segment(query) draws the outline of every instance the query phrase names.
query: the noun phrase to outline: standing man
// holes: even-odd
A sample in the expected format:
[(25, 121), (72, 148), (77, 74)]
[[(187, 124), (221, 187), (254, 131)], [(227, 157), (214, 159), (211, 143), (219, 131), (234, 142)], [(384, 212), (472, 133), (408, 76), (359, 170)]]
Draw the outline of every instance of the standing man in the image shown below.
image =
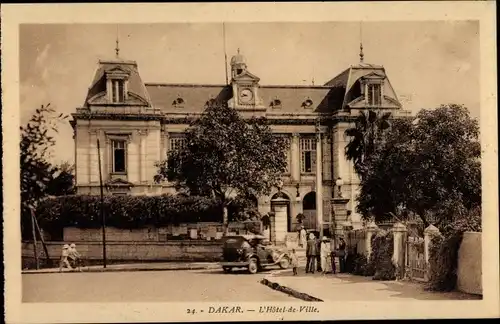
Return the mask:
[(336, 274), (336, 249), (335, 240), (332, 236), (332, 238), (330, 242), (330, 247), (331, 265), (332, 273), (335, 274)]
[(308, 242), (307, 240), (306, 253), (307, 260), (306, 267), (306, 273), (310, 273), (308, 272), (314, 273), (315, 271), (315, 264), (314, 266), (316, 255), (316, 242), (315, 237), (313, 233), (310, 233), (309, 238)]
[(344, 273), (345, 271), (345, 266), (346, 248), (346, 244), (343, 238), (344, 237), (340, 237), (339, 242), (339, 251), (338, 256), (339, 254), (339, 259), (340, 273)]
[(319, 234), (318, 232), (318, 236), (316, 239), (316, 258), (317, 270), (318, 272), (322, 272), (321, 257), (321, 237), (320, 239)]

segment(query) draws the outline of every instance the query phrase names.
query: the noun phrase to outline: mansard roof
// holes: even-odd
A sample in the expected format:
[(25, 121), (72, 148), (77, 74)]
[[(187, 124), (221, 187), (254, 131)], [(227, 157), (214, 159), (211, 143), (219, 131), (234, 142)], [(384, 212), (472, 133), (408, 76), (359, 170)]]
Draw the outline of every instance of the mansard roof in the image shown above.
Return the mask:
[[(151, 98), (153, 106), (165, 112), (200, 113), (204, 110), (206, 102), (211, 99), (223, 101), (227, 101), (233, 97), (232, 89), (231, 85), (187, 84), (146, 83), (146, 88)], [(308, 100), (312, 100), (312, 104), (309, 111), (314, 112), (326, 112), (338, 109), (342, 103), (343, 97), (331, 87), (325, 86), (304, 86), (282, 85), (260, 85), (258, 92), (263, 104), (269, 112), (280, 111), (285, 113), (304, 112), (306, 108), (302, 105)], [(177, 105), (176, 100), (182, 98), (183, 105)], [(275, 100), (279, 100), (280, 106), (272, 105)]]
[[(384, 67), (379, 65), (364, 63), (359, 63), (349, 67), (334, 78), (322, 85), (258, 85), (258, 96), (261, 100), (262, 106), (266, 108), (268, 113), (288, 114), (329, 113), (351, 107), (360, 97), (359, 80), (370, 75), (379, 78), (386, 79), (389, 89), (383, 93), (392, 106), (399, 106), (395, 92), (387, 78)], [(113, 60), (101, 60), (87, 95), (85, 106), (89, 106), (89, 100), (98, 105), (105, 104), (106, 80), (106, 73), (113, 72), (128, 75), (128, 92), (132, 94), (130, 104), (148, 105), (165, 113), (177, 114), (196, 113), (202, 113), (208, 101), (212, 99), (224, 102), (229, 101), (233, 96), (233, 90), (232, 85), (218, 84), (195, 84), (143, 83), (138, 71), (137, 62), (119, 59)], [(258, 83), (259, 78), (246, 71), (238, 79), (248, 79)]]
[(100, 60), (99, 65), (91, 85), (89, 88), (85, 102), (85, 106), (88, 106), (90, 100), (100, 94), (106, 92), (106, 73), (113, 72), (120, 72), (128, 74), (128, 92), (138, 97), (149, 104), (151, 102), (145, 86), (139, 74), (138, 67), (136, 61), (123, 60), (119, 59), (113, 60)]

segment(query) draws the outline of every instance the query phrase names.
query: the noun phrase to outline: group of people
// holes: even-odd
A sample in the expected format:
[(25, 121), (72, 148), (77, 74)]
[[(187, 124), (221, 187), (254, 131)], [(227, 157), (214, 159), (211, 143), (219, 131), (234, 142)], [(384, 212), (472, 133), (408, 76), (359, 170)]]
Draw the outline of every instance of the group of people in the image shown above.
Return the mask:
[[(300, 231), (300, 235), (299, 246), (303, 246), (306, 245), (306, 255), (307, 259), (306, 268), (306, 273), (313, 273), (317, 272), (337, 274), (336, 263), (337, 256), (339, 260), (340, 273), (345, 272), (346, 244), (343, 237), (339, 237), (339, 241), (338, 248), (335, 244), (334, 240), (330, 240), (326, 237), (321, 238), (315, 236), (314, 233), (310, 233), (307, 242), (305, 242), (306, 230), (302, 227)], [(296, 268), (293, 273), (296, 274)]]
[(63, 246), (61, 256), (59, 268), (59, 272), (62, 272), (62, 270), (64, 266), (71, 270), (78, 269), (76, 270), (82, 271), (81, 268), (82, 263), (81, 256), (78, 252), (74, 243), (70, 244), (71, 245), (65, 244)]

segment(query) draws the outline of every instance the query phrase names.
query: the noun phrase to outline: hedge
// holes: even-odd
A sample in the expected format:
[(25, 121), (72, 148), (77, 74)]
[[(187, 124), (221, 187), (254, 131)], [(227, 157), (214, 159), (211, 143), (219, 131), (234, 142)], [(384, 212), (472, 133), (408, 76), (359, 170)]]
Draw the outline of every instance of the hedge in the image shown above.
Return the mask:
[[(121, 196), (105, 195), (103, 203), (104, 211), (106, 218), (106, 225), (126, 229), (154, 226), (160, 227), (171, 224), (203, 222), (222, 222), (222, 210), (216, 200), (204, 197), (173, 195), (149, 196)], [(42, 227), (60, 227), (99, 228), (102, 224), (100, 214), (100, 197), (92, 195), (70, 195), (47, 199), (37, 207), (37, 217)]]
[(467, 231), (481, 232), (481, 215), (480, 211), (476, 210), (467, 215), (459, 218), (453, 222), (445, 226), (442, 230), (442, 235), (437, 236), (432, 239), (429, 250), (429, 276), (428, 289), (436, 291), (453, 291), (456, 287), (457, 279), (458, 255), (464, 232)]

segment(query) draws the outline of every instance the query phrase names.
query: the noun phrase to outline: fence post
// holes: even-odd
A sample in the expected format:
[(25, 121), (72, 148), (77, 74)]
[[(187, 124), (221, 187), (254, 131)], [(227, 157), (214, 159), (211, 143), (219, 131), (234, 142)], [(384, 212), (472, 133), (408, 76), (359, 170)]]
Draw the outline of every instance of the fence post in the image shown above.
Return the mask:
[(374, 234), (378, 231), (378, 227), (374, 222), (370, 222), (367, 226), (366, 228), (365, 243), (365, 247), (367, 258), (368, 260), (370, 257), (370, 256), (372, 249), (371, 244), (371, 240)]
[(400, 222), (396, 222), (393, 227), (394, 244), (393, 257), (393, 262), (396, 267), (396, 278), (403, 278), (405, 271), (405, 251), (406, 237), (407, 229), (405, 225)]
[(440, 234), (440, 232), (438, 228), (431, 224), (424, 231), (424, 256), (426, 269), (425, 274), (425, 279), (428, 280), (429, 272), (430, 269), (429, 264), (429, 259), (430, 255), (429, 251), (431, 242), (432, 242), (432, 238)]

